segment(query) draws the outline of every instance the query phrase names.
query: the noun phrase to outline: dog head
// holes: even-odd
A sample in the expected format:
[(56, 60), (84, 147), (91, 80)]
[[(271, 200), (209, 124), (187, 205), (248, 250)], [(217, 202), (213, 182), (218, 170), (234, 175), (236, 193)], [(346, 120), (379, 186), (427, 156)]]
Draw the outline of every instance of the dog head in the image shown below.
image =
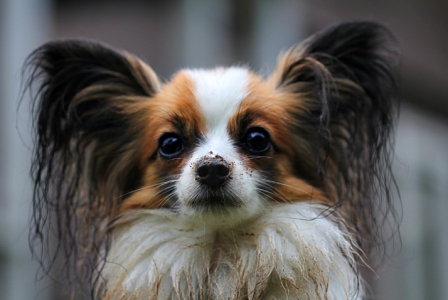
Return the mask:
[(36, 134), (36, 147), (32, 172), (35, 182), (33, 235), (42, 238), (51, 227), (49, 216), (55, 214), (57, 236), (64, 256), (75, 264), (77, 271), (71, 271), (89, 280), (99, 262), (105, 260), (110, 244), (110, 236), (121, 217), (132, 218), (133, 213), (147, 209), (167, 210), (186, 226), (206, 226), (210, 231), (248, 224), (276, 206), (305, 201), (327, 207), (323, 215), (330, 214), (336, 209), (357, 241), (356, 246), (368, 251), (375, 240), (378, 219), (375, 214), (378, 196), (390, 201), (390, 137), (396, 114), (394, 67), (396, 60), (396, 49), (389, 31), (382, 26), (371, 22), (350, 22), (331, 27), (317, 34), (282, 54), (272, 75), (265, 79), (242, 67), (219, 68), (211, 70), (181, 70), (168, 83), (162, 83), (150, 67), (134, 56), (94, 41), (78, 40), (62, 40), (45, 44), (31, 55), (27, 65), (31, 73), (27, 86), (38, 86), (33, 102)]

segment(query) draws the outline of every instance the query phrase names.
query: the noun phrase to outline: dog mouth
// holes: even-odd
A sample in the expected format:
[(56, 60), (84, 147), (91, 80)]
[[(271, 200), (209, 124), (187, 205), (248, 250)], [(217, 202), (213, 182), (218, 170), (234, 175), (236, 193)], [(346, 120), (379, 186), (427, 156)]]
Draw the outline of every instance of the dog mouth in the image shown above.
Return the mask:
[(236, 196), (222, 188), (211, 191), (208, 191), (202, 195), (199, 195), (193, 198), (189, 201), (189, 205), (196, 209), (206, 209), (210, 210), (228, 208), (238, 208), (243, 206), (243, 201)]

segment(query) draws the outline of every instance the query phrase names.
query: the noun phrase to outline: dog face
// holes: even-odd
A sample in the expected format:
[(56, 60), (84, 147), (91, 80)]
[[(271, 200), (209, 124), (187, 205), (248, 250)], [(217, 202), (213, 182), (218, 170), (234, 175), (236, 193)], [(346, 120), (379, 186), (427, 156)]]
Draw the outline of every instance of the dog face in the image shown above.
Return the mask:
[[(289, 95), (275, 90), (275, 87), (270, 85), (244, 68), (231, 68), (211, 70), (189, 70), (178, 73), (169, 84), (165, 85), (157, 95), (147, 103), (147, 116), (143, 147), (147, 158), (142, 183), (143, 188), (124, 200), (121, 211), (138, 208), (151, 208), (163, 206), (171, 208), (190, 221), (209, 221), (220, 226), (231, 225), (251, 218), (262, 212), (271, 201), (288, 202), (306, 199), (325, 200), (322, 194), (316, 198), (319, 193), (317, 189), (308, 184), (290, 168), (298, 154), (292, 142), (294, 137), (288, 125), (292, 100)], [(274, 184), (279, 184), (274, 194)], [(222, 220), (216, 224), (217, 218)]]
[[(266, 80), (242, 67), (179, 71), (168, 83), (161, 83), (151, 68), (136, 57), (93, 41), (65, 40), (48, 43), (32, 53), (27, 65), (31, 71), (27, 87), (38, 85), (33, 104), (36, 135), (36, 148), (32, 172), (35, 183), (33, 232), (40, 238), (53, 229), (46, 216), (54, 215), (57, 221), (56, 232), (69, 265), (76, 265), (74, 274), (78, 281), (107, 278), (99, 290), (112, 297), (170, 297), (176, 293), (178, 298), (211, 295), (215, 298), (234, 298), (246, 291), (250, 295), (261, 295), (270, 289), (277, 296), (285, 292), (267, 286), (269, 281), (298, 292), (294, 295), (349, 295), (356, 289), (356, 249), (369, 250), (375, 241), (377, 229), (376, 200), (385, 198), (387, 207), (390, 202), (391, 157), (389, 137), (396, 117), (395, 86), (393, 71), (396, 55), (392, 36), (383, 26), (370, 22), (350, 22), (335, 26), (319, 33), (281, 55), (275, 70)], [(127, 273), (110, 268), (108, 261), (124, 267)], [(261, 278), (263, 284), (256, 285), (253, 278)], [(301, 221), (307, 218), (311, 227)], [(160, 283), (164, 291), (159, 294)]]

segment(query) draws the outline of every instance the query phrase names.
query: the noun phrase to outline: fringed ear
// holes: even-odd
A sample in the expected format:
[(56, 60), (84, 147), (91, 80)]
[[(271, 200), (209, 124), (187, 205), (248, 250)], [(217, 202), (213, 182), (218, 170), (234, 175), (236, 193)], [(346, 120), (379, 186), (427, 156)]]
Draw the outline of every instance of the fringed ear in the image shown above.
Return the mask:
[(314, 163), (299, 161), (296, 167), (305, 178), (324, 191), (332, 202), (351, 223), (350, 225), (360, 238), (359, 245), (366, 251), (370, 250), (380, 238), (380, 223), (391, 209), (391, 188), (394, 184), (391, 169), (393, 143), (391, 139), (398, 111), (394, 70), (399, 57), (395, 39), (385, 27), (376, 23), (360, 21), (339, 24), (318, 33), (285, 53), (279, 60), (278, 65), (267, 82), (281, 92), (297, 98), (297, 106), (291, 109), (292, 118), (296, 124), (291, 124), (291, 131), (302, 144), (297, 147), (301, 151), (297, 157), (305, 158), (316, 157)]
[(72, 279), (77, 268), (79, 277), (74, 280), (89, 282), (106, 235), (105, 230), (107, 221), (117, 208), (121, 195), (133, 189), (139, 183), (140, 171), (137, 160), (141, 142), (137, 136), (143, 125), (140, 121), (146, 112), (145, 105), (160, 88), (159, 80), (151, 68), (135, 57), (125, 52), (119, 52), (105, 45), (96, 42), (83, 40), (61, 40), (44, 45), (31, 54), (24, 67), (24, 73), (28, 78), (26, 86), (32, 93), (35, 133), (35, 148), (32, 172), (34, 183), (34, 226), (30, 236), (32, 248), (37, 249), (39, 242), (43, 245), (42, 256), (44, 271), (49, 272), (58, 253), (48, 254), (48, 235), (50, 231), (54, 232), (58, 242), (57, 247), (66, 260), (67, 276)]

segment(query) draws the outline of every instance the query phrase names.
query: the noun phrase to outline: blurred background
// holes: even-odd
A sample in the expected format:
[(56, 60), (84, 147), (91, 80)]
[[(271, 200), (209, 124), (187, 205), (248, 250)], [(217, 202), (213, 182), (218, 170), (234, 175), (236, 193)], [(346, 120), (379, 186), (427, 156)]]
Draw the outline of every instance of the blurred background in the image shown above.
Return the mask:
[(176, 70), (186, 67), (213, 67), (217, 65), (244, 64), (263, 74), (268, 74), (274, 66), (278, 52), (291, 46), (311, 34), (335, 22), (357, 19), (377, 20), (388, 26), (397, 37), (401, 45), (403, 56), (401, 70), (402, 106), (397, 133), (395, 173), (401, 193), (402, 202), (397, 201), (396, 206), (402, 217), (400, 229), (401, 239), (397, 235), (389, 244), (389, 256), (377, 274), (370, 272), (367, 276), (371, 288), (368, 299), (448, 299), (448, 41), (448, 1), (438, 0), (339, 0), (217, 0), (213, 1), (199, 0), (126, 0), (0, 0), (0, 300), (41, 299), (71, 299), (64, 289), (48, 280), (36, 281), (37, 263), (32, 261), (28, 244), (28, 227), (31, 205), (31, 183), (29, 177), (30, 152), (29, 113), (27, 101), (17, 110), (20, 87), (20, 68), (29, 53), (44, 42), (61, 37), (87, 37), (100, 40), (138, 55), (151, 65), (162, 78), (168, 80)]

